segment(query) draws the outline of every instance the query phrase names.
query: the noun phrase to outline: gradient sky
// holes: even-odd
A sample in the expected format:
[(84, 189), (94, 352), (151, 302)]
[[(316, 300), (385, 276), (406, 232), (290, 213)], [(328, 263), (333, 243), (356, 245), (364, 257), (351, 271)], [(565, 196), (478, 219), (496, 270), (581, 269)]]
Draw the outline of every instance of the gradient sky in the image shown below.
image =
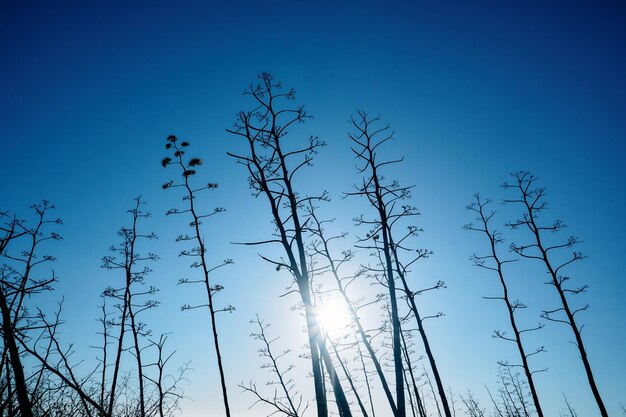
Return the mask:
[[(293, 360), (302, 375), (310, 364), (296, 357), (304, 342), (300, 317), (289, 309), (296, 299), (278, 299), (291, 279), (265, 264), (255, 253), (273, 250), (233, 246), (230, 242), (265, 238), (272, 229), (266, 205), (250, 196), (244, 170), (224, 154), (240, 145), (224, 131), (233, 125), (235, 112), (250, 105), (240, 93), (262, 71), (268, 71), (298, 91), (298, 100), (316, 117), (298, 133), (319, 135), (329, 144), (298, 183), (306, 190), (328, 189), (334, 200), (324, 211), (337, 219), (337, 230), (355, 231), (351, 218), (367, 210), (364, 202), (339, 198), (358, 180), (348, 142), (349, 118), (357, 107), (383, 116), (395, 128), (396, 140), (386, 150), (390, 156), (405, 156), (406, 163), (394, 173), (403, 184), (416, 184), (413, 203), (423, 212), (418, 224), (425, 229), (418, 243), (436, 254), (415, 269), (424, 282), (445, 279), (448, 289), (423, 298), (425, 311), (447, 313), (428, 327), (445, 382), (461, 394), (470, 389), (484, 399), (484, 384), (495, 385), (498, 359), (515, 359), (512, 348), (490, 338), (492, 329), (505, 325), (502, 306), (480, 298), (498, 289), (494, 276), (470, 266), (469, 255), (484, 248), (480, 237), (460, 230), (473, 217), (463, 209), (477, 190), (499, 201), (505, 194), (499, 187), (511, 170), (531, 169), (549, 189), (550, 215), (563, 219), (584, 242), (581, 248), (589, 257), (571, 273), (591, 286), (584, 299), (593, 307), (582, 319), (591, 362), (610, 414), (617, 414), (620, 402), (626, 403), (626, 278), (623, 267), (626, 191), (626, 8), (623, 2), (397, 2), (184, 2), (3, 2), (0, 8), (0, 122), (1, 158), (0, 207), (27, 216), (29, 203), (45, 198), (53, 201), (65, 223), (61, 230), (65, 240), (49, 248), (59, 260), (54, 269), (61, 279), (53, 298), (66, 297), (66, 340), (76, 342), (78, 355), (93, 356), (100, 291), (120, 278), (99, 266), (136, 195), (142, 194), (154, 216), (145, 225), (160, 236), (149, 248), (162, 257), (150, 278), (160, 288), (162, 305), (150, 321), (156, 332), (171, 331), (179, 362), (194, 361), (183, 416), (218, 415), (221, 407), (206, 313), (179, 311), (179, 305), (193, 301), (193, 290), (175, 284), (189, 269), (176, 255), (185, 247), (174, 244), (181, 223), (162, 214), (180, 199), (160, 187), (169, 177), (159, 164), (166, 135), (173, 134), (190, 141), (194, 153), (205, 160), (202, 177), (221, 184), (205, 207), (224, 206), (228, 211), (207, 226), (212, 259), (234, 258), (236, 264), (215, 276), (226, 287), (220, 302), (237, 306), (237, 312), (221, 317), (220, 328), (236, 415), (262, 415), (262, 409), (246, 410), (253, 401), (235, 386), (252, 378), (264, 381), (248, 322), (257, 312), (272, 323), (283, 347), (295, 349)], [(548, 351), (535, 364), (550, 370), (537, 379), (547, 415), (557, 415), (564, 392), (583, 417), (597, 414), (567, 329), (550, 324), (530, 343), (545, 344)], [(539, 268), (517, 269), (516, 293), (531, 306), (523, 315), (528, 323), (536, 323), (538, 312), (556, 301)]]

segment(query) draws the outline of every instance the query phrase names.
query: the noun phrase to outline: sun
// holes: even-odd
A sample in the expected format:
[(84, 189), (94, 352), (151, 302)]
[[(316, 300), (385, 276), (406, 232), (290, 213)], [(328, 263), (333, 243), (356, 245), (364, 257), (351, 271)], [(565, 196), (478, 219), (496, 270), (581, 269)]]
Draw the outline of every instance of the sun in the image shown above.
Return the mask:
[(343, 335), (351, 323), (350, 315), (345, 305), (345, 301), (337, 296), (330, 296), (322, 301), (318, 306), (317, 311), (321, 329), (330, 337), (334, 339)]

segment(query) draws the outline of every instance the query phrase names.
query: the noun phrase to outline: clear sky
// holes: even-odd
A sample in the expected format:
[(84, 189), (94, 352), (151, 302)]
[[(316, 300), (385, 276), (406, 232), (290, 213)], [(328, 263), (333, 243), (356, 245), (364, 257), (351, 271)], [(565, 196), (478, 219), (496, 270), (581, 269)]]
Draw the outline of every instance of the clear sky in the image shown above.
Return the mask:
[[(219, 317), (228, 379), (237, 415), (261, 415), (261, 410), (246, 411), (252, 400), (235, 386), (242, 381), (264, 379), (248, 322), (257, 312), (272, 323), (283, 347), (294, 349), (293, 360), (302, 376), (310, 364), (296, 357), (304, 342), (299, 315), (289, 309), (296, 299), (278, 298), (291, 279), (265, 264), (255, 253), (273, 250), (235, 246), (229, 243), (267, 237), (272, 230), (266, 204), (250, 196), (244, 170), (225, 155), (240, 145), (224, 131), (233, 125), (235, 112), (250, 105), (240, 93), (261, 71), (268, 71), (298, 92), (298, 100), (316, 117), (299, 132), (317, 134), (329, 144), (298, 183), (306, 190), (328, 189), (334, 201), (323, 210), (337, 219), (337, 230), (355, 231), (351, 218), (367, 210), (362, 201), (339, 198), (358, 180), (347, 137), (349, 116), (358, 108), (379, 114), (395, 128), (396, 140), (387, 149), (389, 156), (405, 156), (405, 164), (394, 173), (403, 184), (416, 184), (413, 203), (423, 212), (418, 224), (425, 229), (418, 244), (436, 252), (415, 271), (426, 281), (445, 279), (448, 289), (423, 297), (424, 310), (447, 315), (428, 326), (445, 382), (461, 394), (469, 389), (484, 397), (484, 384), (495, 386), (498, 359), (515, 359), (513, 350), (490, 337), (493, 329), (505, 325), (502, 306), (480, 298), (498, 289), (493, 276), (470, 266), (469, 255), (484, 248), (482, 239), (461, 229), (473, 217), (463, 209), (477, 190), (499, 201), (505, 194), (499, 187), (511, 170), (530, 169), (548, 189), (549, 215), (563, 219), (584, 242), (581, 248), (588, 257), (571, 274), (591, 286), (584, 298), (593, 307), (582, 319), (591, 362), (610, 414), (617, 415), (620, 402), (626, 403), (626, 278), (623, 267), (626, 191), (626, 8), (623, 2), (346, 2), (28, 2), (3, 2), (0, 6), (0, 141), (0, 208), (27, 214), (28, 205), (43, 198), (53, 201), (65, 223), (61, 230), (65, 240), (50, 247), (59, 260), (54, 269), (61, 279), (54, 297), (66, 296), (66, 339), (75, 342), (80, 356), (93, 356), (100, 291), (121, 278), (100, 268), (100, 258), (106, 254), (136, 195), (142, 194), (154, 216), (145, 225), (160, 236), (149, 248), (161, 256), (150, 278), (161, 290), (162, 305), (150, 321), (156, 332), (171, 331), (179, 362), (193, 360), (183, 416), (219, 415), (220, 397), (206, 314), (179, 311), (179, 306), (194, 299), (193, 289), (176, 286), (177, 279), (189, 273), (174, 241), (181, 224), (163, 214), (180, 200), (174, 193), (160, 190), (168, 175), (159, 165), (165, 138), (172, 133), (191, 142), (193, 152), (206, 161), (198, 175), (221, 184), (205, 207), (224, 206), (228, 211), (206, 226), (214, 261), (232, 257), (236, 264), (215, 276), (226, 288), (219, 302), (236, 306), (237, 312)], [(568, 331), (550, 323), (533, 341), (549, 349), (535, 364), (550, 370), (537, 378), (547, 414), (556, 416), (565, 392), (583, 417), (597, 413)], [(537, 322), (538, 312), (557, 301), (537, 268), (517, 270), (516, 293), (531, 306), (523, 315), (529, 324)]]

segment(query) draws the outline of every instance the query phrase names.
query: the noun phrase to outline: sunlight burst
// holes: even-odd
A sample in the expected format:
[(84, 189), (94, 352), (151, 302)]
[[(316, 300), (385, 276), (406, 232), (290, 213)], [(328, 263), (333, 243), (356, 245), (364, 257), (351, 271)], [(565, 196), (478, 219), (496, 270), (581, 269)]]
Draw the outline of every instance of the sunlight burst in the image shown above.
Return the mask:
[(334, 338), (340, 337), (344, 333), (346, 328), (350, 325), (351, 319), (344, 302), (341, 298), (333, 296), (326, 299), (319, 305), (317, 310), (318, 312), (319, 322), (322, 329), (329, 337)]

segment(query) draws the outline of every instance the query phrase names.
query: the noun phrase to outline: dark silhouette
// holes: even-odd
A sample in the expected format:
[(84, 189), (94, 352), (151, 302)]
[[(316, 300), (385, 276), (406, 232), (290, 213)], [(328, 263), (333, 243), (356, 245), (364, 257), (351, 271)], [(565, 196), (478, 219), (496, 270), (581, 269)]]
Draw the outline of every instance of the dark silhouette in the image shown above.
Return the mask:
[[(517, 197), (512, 199), (506, 199), (505, 203), (521, 205), (523, 210), (522, 218), (509, 222), (508, 226), (513, 229), (522, 228), (530, 232), (531, 238), (530, 243), (524, 244), (511, 243), (511, 250), (523, 258), (537, 260), (543, 263), (550, 277), (548, 283), (554, 287), (558, 295), (561, 306), (555, 309), (543, 311), (542, 317), (550, 321), (565, 324), (570, 327), (574, 335), (575, 339), (590, 387), (602, 417), (609, 417), (597, 387), (581, 334), (581, 329), (577, 324), (575, 318), (576, 314), (587, 310), (589, 305), (574, 310), (570, 307), (567, 295), (578, 295), (587, 289), (587, 284), (577, 288), (570, 288), (565, 285), (570, 278), (562, 274), (562, 269), (573, 263), (583, 259), (582, 253), (574, 251), (568, 259), (562, 262), (554, 261), (552, 253), (563, 249), (570, 249), (580, 242), (578, 238), (571, 236), (562, 242), (553, 244), (547, 243), (546, 233), (552, 234), (563, 230), (566, 226), (562, 221), (558, 220), (549, 225), (539, 224), (539, 217), (547, 207), (547, 203), (544, 199), (545, 195), (545, 188), (536, 187), (536, 177), (525, 170), (512, 173), (513, 183), (504, 183), (503, 188), (512, 190), (517, 193)], [(565, 318), (555, 317), (559, 313), (563, 313)]]
[(182, 188), (187, 206), (184, 210), (172, 209), (165, 214), (170, 215), (190, 214), (193, 220), (190, 224), (194, 232), (192, 236), (185, 234), (179, 236), (176, 241), (194, 241), (197, 246), (189, 250), (183, 250), (179, 255), (196, 259), (190, 266), (201, 269), (202, 273), (202, 280), (194, 280), (180, 279), (179, 284), (199, 284), (203, 285), (207, 295), (208, 304), (195, 306), (186, 305), (181, 308), (184, 310), (208, 307), (210, 315), (212, 333), (220, 377), (224, 406), (227, 417), (231, 416), (224, 369), (218, 335), (216, 313), (221, 312), (234, 312), (234, 306), (229, 306), (222, 308), (216, 308), (213, 297), (224, 288), (220, 285), (211, 285), (210, 278), (210, 273), (223, 266), (234, 263), (229, 259), (216, 266), (209, 266), (206, 256), (207, 250), (201, 228), (202, 220), (224, 211), (220, 206), (207, 214), (200, 214), (196, 205), (196, 195), (200, 192), (207, 190), (213, 190), (217, 188), (217, 184), (211, 183), (198, 187), (192, 186), (191, 179), (196, 173), (197, 166), (203, 165), (201, 159), (194, 157), (187, 160), (183, 158), (186, 153), (185, 149), (190, 145), (187, 141), (179, 142), (175, 136), (170, 135), (167, 139), (165, 148), (171, 152), (172, 156), (163, 158), (161, 163), (164, 168), (170, 165), (176, 166), (179, 170), (183, 179), (182, 182), (169, 181), (163, 185), (163, 189)]
[[(43, 291), (51, 289), (51, 284), (55, 282), (56, 278), (53, 273), (52, 278), (40, 279), (32, 275), (33, 268), (47, 262), (54, 261), (53, 256), (37, 254), (39, 247), (45, 240), (58, 240), (62, 238), (55, 232), (47, 232), (45, 229), (48, 224), (61, 224), (61, 219), (51, 220), (47, 218), (47, 212), (55, 207), (47, 201), (31, 206), (36, 216), (36, 224), (31, 228), (23, 221), (10, 217), (5, 213), (0, 213), (0, 217), (8, 218), (0, 227), (0, 255), (11, 262), (13, 266), (5, 264), (0, 267), (0, 307), (2, 319), (2, 334), (4, 342), (4, 350), (0, 370), (4, 369), (4, 364), (8, 352), (8, 362), (6, 362), (7, 378), (12, 371), (15, 386), (15, 390), (19, 405), (20, 414), (24, 417), (33, 417), (33, 412), (20, 352), (18, 345), (21, 335), (25, 334), (28, 327), (32, 327), (34, 323), (29, 323), (28, 316), (24, 306), (25, 299)], [(17, 250), (15, 255), (9, 251), (9, 244), (14, 244), (17, 239), (26, 239), (25, 249)], [(21, 328), (21, 321), (26, 321), (26, 328)], [(12, 382), (7, 381), (8, 387)]]
[(256, 319), (250, 323), (255, 324), (258, 330), (251, 335), (262, 343), (262, 347), (259, 351), (259, 356), (266, 358), (268, 362), (263, 364), (261, 368), (268, 369), (275, 379), (270, 380), (266, 385), (275, 385), (274, 393), (271, 397), (263, 395), (259, 390), (254, 382), (250, 382), (248, 385), (240, 384), (239, 386), (245, 391), (253, 394), (257, 398), (253, 405), (260, 404), (265, 404), (276, 410), (271, 414), (280, 413), (290, 417), (301, 417), (308, 407), (308, 403), (303, 401), (303, 396), (299, 394), (295, 387), (294, 380), (287, 375), (294, 367), (294, 365), (288, 365), (283, 369), (279, 366), (278, 361), (290, 353), (290, 350), (286, 350), (276, 355), (272, 350), (272, 346), (279, 338), (269, 339), (266, 334), (266, 330), (270, 325), (263, 322), (257, 315)]
[[(294, 138), (296, 127), (312, 118), (303, 107), (294, 105), (295, 91), (286, 89), (269, 74), (263, 73), (243, 93), (252, 105), (238, 114), (230, 135), (239, 141), (228, 155), (247, 170), (249, 189), (266, 204), (274, 229), (269, 237), (237, 245), (274, 245), (278, 253), (259, 256), (277, 270), (290, 273), (289, 287), (281, 296), (298, 295), (294, 310), (303, 317), (308, 342), (299, 356), (309, 363), (315, 397), (315, 416), (364, 417), (454, 417), (461, 414), (477, 417), (544, 417), (536, 380), (532, 357), (544, 351), (544, 347), (528, 351), (528, 333), (545, 327), (521, 325), (524, 305), (512, 296), (509, 265), (534, 260), (546, 272), (559, 300), (557, 308), (542, 311), (543, 320), (565, 324), (573, 333), (587, 379), (602, 417), (608, 416), (593, 375), (577, 315), (589, 308), (573, 306), (573, 296), (586, 292), (587, 286), (573, 287), (564, 270), (584, 257), (577, 249), (579, 238), (558, 239), (565, 226), (560, 220), (544, 224), (545, 192), (530, 173), (519, 170), (503, 188), (516, 195), (503, 202), (521, 209), (519, 219), (505, 223), (509, 229), (526, 231), (521, 243), (511, 243), (509, 255), (502, 254), (504, 237), (493, 225), (495, 215), (488, 201), (477, 195), (468, 208), (478, 220), (463, 227), (487, 238), (488, 250), (470, 257), (475, 265), (497, 274), (498, 295), (484, 298), (504, 302), (510, 331), (495, 330), (492, 337), (514, 343), (522, 364), (499, 361), (497, 380), (480, 400), (469, 391), (462, 395), (445, 388), (425, 322), (444, 313), (425, 314), (419, 296), (445, 286), (444, 282), (408, 284), (415, 265), (433, 253), (414, 244), (422, 230), (413, 224), (420, 212), (411, 204), (412, 188), (384, 175), (404, 160), (384, 158), (384, 145), (394, 137), (390, 127), (361, 111), (351, 119), (350, 148), (356, 158), (357, 185), (342, 197), (357, 197), (366, 202), (364, 213), (354, 219), (356, 234), (335, 232), (333, 220), (323, 217), (322, 210), (331, 197), (325, 192), (305, 195), (300, 187), (301, 175), (325, 143), (315, 135), (302, 142)], [(50, 311), (44, 311), (42, 294), (53, 289), (58, 277), (44, 268), (56, 258), (43, 252), (47, 241), (61, 241), (60, 235), (48, 228), (63, 223), (48, 216), (54, 206), (46, 201), (33, 206), (33, 222), (0, 211), (0, 417), (171, 417), (178, 414), (184, 396), (181, 386), (190, 365), (184, 363), (173, 376), (169, 371), (174, 353), (169, 332), (153, 336), (147, 311), (159, 306), (157, 288), (149, 284), (150, 265), (159, 257), (142, 249), (156, 234), (143, 232), (144, 204), (139, 196), (129, 211), (129, 224), (118, 231), (119, 242), (111, 247), (101, 266), (115, 272), (117, 279), (101, 293), (96, 341), (92, 360), (77, 358), (81, 348), (63, 339), (63, 299)], [(201, 300), (196, 305), (184, 304), (180, 310), (207, 309), (217, 369), (210, 377), (219, 378), (225, 417), (233, 413), (223, 354), (220, 312), (234, 312), (233, 305), (220, 306), (222, 286), (215, 281), (216, 271), (234, 262), (230, 258), (210, 265), (217, 240), (202, 227), (204, 221), (225, 211), (221, 206), (207, 211), (200, 199), (219, 187), (214, 182), (197, 182), (202, 159), (188, 156), (189, 143), (171, 135), (165, 141), (166, 154), (160, 164), (175, 176), (161, 187), (181, 192), (183, 206), (166, 211), (165, 216), (181, 215), (192, 232), (179, 234), (175, 242), (191, 245), (178, 252), (199, 275), (177, 281), (201, 290)], [(271, 415), (304, 417), (312, 400), (297, 383), (290, 349), (277, 350), (279, 337), (270, 337), (269, 326), (257, 315), (252, 336), (260, 345), (259, 354), (269, 375), (263, 387), (252, 379), (238, 387)], [(578, 415), (564, 394), (559, 413), (571, 417)], [(359, 286), (374, 285), (376, 293), (358, 297)], [(370, 316), (370, 308), (380, 310)], [(258, 296), (255, 301), (269, 302)]]
[(189, 369), (189, 362), (185, 363), (179, 370), (178, 375), (174, 377), (166, 373), (165, 369), (175, 352), (165, 353), (165, 345), (168, 338), (168, 334), (161, 334), (158, 340), (149, 340), (151, 346), (157, 350), (157, 356), (154, 362), (146, 364), (144, 368), (157, 367), (157, 374), (154, 378), (148, 374), (144, 375), (146, 379), (154, 384), (157, 390), (157, 404), (151, 407), (158, 412), (158, 417), (172, 416), (179, 407), (179, 401), (183, 398), (183, 394), (179, 387), (180, 384)]
[[(351, 301), (347, 293), (347, 286), (359, 276), (340, 277), (339, 272), (339, 268), (353, 259), (354, 253), (350, 250), (342, 252), (341, 257), (335, 259), (331, 254), (329, 246), (330, 241), (345, 237), (345, 235), (326, 237), (323, 226), (330, 221), (320, 220), (316, 214), (316, 207), (311, 204), (306, 208), (310, 217), (310, 233), (317, 239), (311, 243), (311, 250), (314, 254), (319, 256), (327, 262), (325, 271), (330, 272), (336, 283), (337, 289), (345, 303), (348, 312), (354, 324), (361, 343), (365, 346), (369, 358), (373, 364), (386, 396), (390, 407), (395, 416), (398, 413), (394, 398), (376, 353), (358, 315), (357, 306)], [(359, 271), (358, 275), (362, 275), (362, 271)]]
[(498, 231), (491, 229), (489, 223), (496, 212), (486, 212), (485, 209), (491, 200), (482, 200), (479, 194), (476, 194), (474, 202), (466, 208), (476, 213), (479, 225), (467, 224), (465, 230), (477, 231), (483, 233), (488, 239), (490, 251), (488, 255), (481, 256), (474, 254), (471, 258), (475, 265), (496, 272), (499, 278), (503, 293), (501, 297), (485, 297), (489, 299), (501, 300), (505, 303), (511, 328), (513, 332), (514, 338), (510, 338), (503, 332), (495, 331), (493, 336), (504, 340), (514, 342), (519, 352), (522, 365), (531, 393), (536, 412), (539, 417), (543, 417), (543, 412), (539, 400), (533, 377), (533, 373), (528, 363), (528, 357), (543, 351), (542, 347), (531, 353), (526, 353), (521, 337), (523, 333), (541, 329), (542, 324), (535, 328), (520, 329), (515, 317), (516, 310), (527, 307), (518, 301), (513, 301), (509, 294), (509, 290), (504, 275), (503, 266), (516, 260), (501, 259), (496, 247), (504, 241)]
[[(360, 110), (357, 117), (351, 120), (356, 132), (349, 135), (353, 145), (352, 149), (361, 166), (358, 167), (359, 173), (364, 174), (362, 184), (355, 186), (356, 190), (347, 194), (366, 198), (376, 212), (376, 216), (372, 221), (362, 216), (356, 219), (358, 225), (363, 225), (369, 228), (367, 235), (361, 239), (357, 247), (374, 250), (380, 260), (381, 273), (384, 277), (384, 285), (388, 288), (393, 336), (393, 347), (398, 415), (406, 416), (404, 390), (397, 387), (404, 387), (403, 361), (400, 338), (401, 326), (398, 312), (396, 288), (396, 277), (400, 279), (402, 291), (416, 320), (418, 328), (436, 383), (446, 417), (451, 417), (443, 383), (423, 325), (424, 320), (431, 317), (421, 317), (414, 296), (427, 290), (440, 288), (444, 286), (443, 282), (437, 283), (434, 287), (416, 292), (410, 290), (405, 276), (409, 267), (418, 260), (427, 257), (432, 252), (422, 249), (409, 249), (405, 246), (407, 239), (417, 235), (419, 231), (415, 226), (408, 226), (408, 232), (395, 241), (393, 227), (399, 221), (420, 214), (415, 208), (402, 202), (410, 198), (410, 187), (400, 186), (397, 181), (386, 181), (380, 172), (382, 167), (401, 162), (402, 159), (380, 161), (377, 157), (378, 147), (392, 139), (393, 135), (388, 125), (379, 128), (374, 126), (381, 118), (369, 116)], [(403, 265), (399, 255), (401, 251), (411, 253), (413, 258)]]
[(317, 314), (312, 299), (304, 233), (308, 222), (301, 212), (303, 205), (313, 201), (326, 200), (325, 194), (314, 196), (302, 196), (297, 193), (293, 183), (294, 177), (302, 168), (311, 164), (312, 156), (325, 143), (313, 135), (305, 146), (288, 150), (286, 141), (289, 128), (306, 121), (311, 117), (302, 107), (281, 107), (281, 104), (295, 99), (295, 90), (283, 91), (281, 85), (270, 74), (262, 73), (258, 78), (258, 84), (249, 86), (243, 94), (254, 102), (252, 109), (238, 113), (234, 128), (227, 131), (244, 140), (249, 150), (242, 154), (228, 153), (248, 169), (250, 186), (255, 196), (265, 195), (269, 204), (277, 233), (269, 240), (251, 243), (250, 245), (277, 243), (283, 247), (287, 260), (273, 260), (265, 258), (279, 269), (285, 269), (292, 274), (304, 305), (315, 390), (318, 417), (329, 416), (322, 372), (323, 365), (330, 378), (340, 415), (344, 417), (352, 417), (349, 405), (319, 327)]
[[(109, 396), (108, 413), (112, 415), (115, 403), (116, 391), (121, 362), (121, 356), (124, 350), (124, 338), (129, 326), (133, 340), (132, 344), (137, 367), (139, 403), (141, 416), (146, 416), (146, 391), (144, 385), (144, 369), (142, 347), (139, 338), (151, 335), (144, 323), (139, 322), (138, 315), (144, 311), (158, 306), (158, 302), (152, 299), (141, 301), (145, 296), (152, 296), (158, 291), (154, 286), (145, 287), (145, 277), (152, 270), (143, 264), (147, 261), (156, 261), (159, 257), (151, 252), (143, 256), (137, 251), (138, 240), (143, 239), (151, 240), (157, 238), (154, 233), (141, 233), (138, 228), (140, 219), (150, 217), (150, 213), (140, 210), (145, 203), (141, 201), (141, 197), (137, 197), (133, 208), (127, 211), (131, 214), (132, 219), (130, 227), (121, 227), (118, 233), (122, 241), (117, 245), (112, 246), (109, 250), (115, 254), (106, 256), (102, 258), (103, 268), (114, 270), (121, 270), (124, 275), (124, 285), (117, 287), (109, 286), (102, 295), (117, 300), (116, 306), (120, 312), (119, 324), (119, 334), (117, 341), (112, 382)], [(106, 327), (107, 321), (103, 303), (104, 325), (105, 323), (103, 349), (106, 353), (107, 337), (109, 331)], [(105, 381), (105, 376), (107, 364), (105, 355), (103, 359), (102, 381)]]

